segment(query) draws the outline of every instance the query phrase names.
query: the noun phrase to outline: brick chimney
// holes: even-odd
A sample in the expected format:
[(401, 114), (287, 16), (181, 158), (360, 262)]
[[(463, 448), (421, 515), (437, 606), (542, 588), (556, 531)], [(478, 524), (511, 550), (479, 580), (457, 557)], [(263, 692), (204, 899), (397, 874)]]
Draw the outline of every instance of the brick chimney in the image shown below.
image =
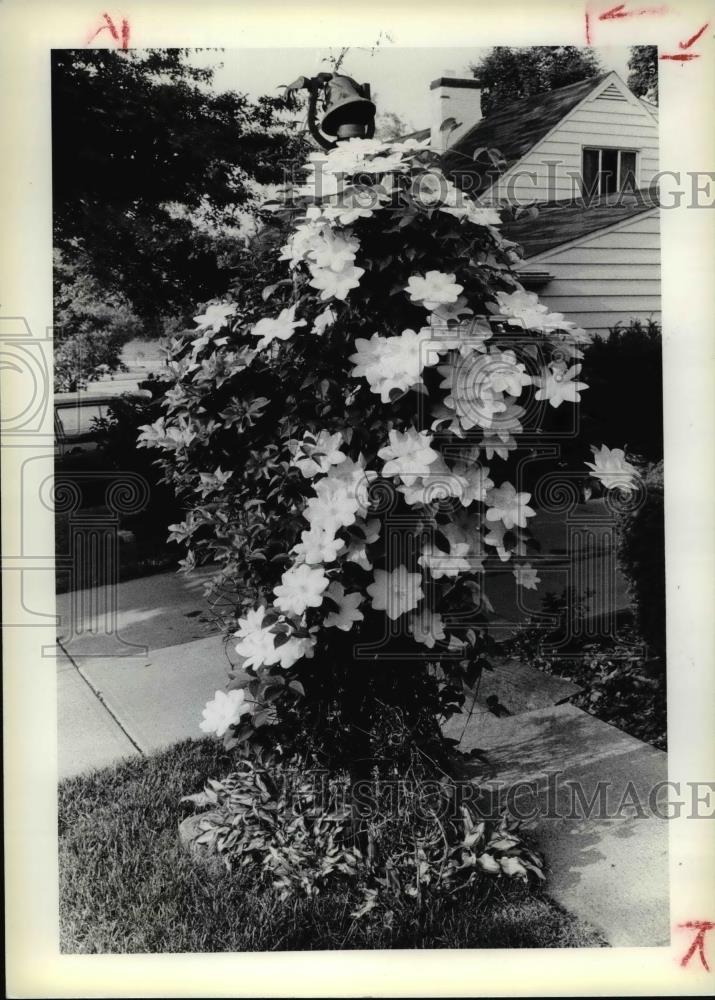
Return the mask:
[[(430, 83), (431, 110), (430, 145), (436, 152), (443, 152), (457, 141), (482, 118), (480, 106), (481, 89), (475, 78), (457, 78), (453, 71), (447, 70), (443, 76)], [(442, 124), (452, 118), (459, 124), (451, 131), (441, 131)]]

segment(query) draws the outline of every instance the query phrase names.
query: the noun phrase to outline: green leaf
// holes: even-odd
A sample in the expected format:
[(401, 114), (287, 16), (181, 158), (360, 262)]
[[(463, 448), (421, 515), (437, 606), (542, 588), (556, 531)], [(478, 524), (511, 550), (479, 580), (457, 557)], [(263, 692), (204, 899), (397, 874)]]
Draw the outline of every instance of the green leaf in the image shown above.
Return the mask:
[(273, 717), (273, 709), (265, 709), (255, 713), (252, 717), (253, 727), (257, 729), (267, 724)]

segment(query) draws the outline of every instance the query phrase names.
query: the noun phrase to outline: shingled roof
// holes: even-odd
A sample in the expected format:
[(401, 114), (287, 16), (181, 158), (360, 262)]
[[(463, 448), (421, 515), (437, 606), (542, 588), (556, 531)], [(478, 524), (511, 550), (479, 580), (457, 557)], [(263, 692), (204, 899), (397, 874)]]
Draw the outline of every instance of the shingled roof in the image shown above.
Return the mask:
[(627, 194), (623, 193), (589, 203), (579, 199), (534, 205), (539, 214), (534, 217), (526, 212), (515, 220), (504, 219), (500, 228), (503, 236), (522, 246), (525, 259), (532, 258), (563, 244), (570, 242), (658, 207), (658, 197), (655, 188)]
[[(503, 173), (516, 163), (593, 90), (608, 74), (585, 79), (564, 87), (509, 103), (479, 122), (446, 151), (442, 160), (444, 170), (458, 183), (477, 194), (482, 192), (492, 184), (496, 175)], [(474, 154), (480, 150), (497, 150), (503, 160), (498, 167), (487, 158)]]

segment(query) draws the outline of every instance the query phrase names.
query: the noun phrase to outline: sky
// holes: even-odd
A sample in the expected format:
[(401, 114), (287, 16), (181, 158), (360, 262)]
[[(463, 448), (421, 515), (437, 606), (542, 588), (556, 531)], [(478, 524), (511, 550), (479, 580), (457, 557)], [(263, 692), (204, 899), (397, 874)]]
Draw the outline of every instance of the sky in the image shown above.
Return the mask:
[[(370, 49), (353, 48), (347, 54), (339, 70), (363, 83), (368, 82), (379, 113), (390, 111), (397, 113), (408, 124), (416, 129), (429, 125), (429, 83), (450, 69), (458, 76), (470, 77), (469, 65), (488, 52), (489, 48), (404, 48), (387, 46)], [(289, 84), (302, 75), (312, 76), (319, 72), (332, 70), (330, 58), (338, 55), (340, 50), (299, 48), (283, 49), (263, 49), (240, 49), (195, 53), (190, 61), (201, 66), (223, 64), (216, 72), (213, 86), (220, 91), (233, 89), (255, 98), (263, 94), (276, 94), (281, 86)], [(625, 47), (595, 49), (606, 71), (615, 70), (625, 80), (629, 49)]]

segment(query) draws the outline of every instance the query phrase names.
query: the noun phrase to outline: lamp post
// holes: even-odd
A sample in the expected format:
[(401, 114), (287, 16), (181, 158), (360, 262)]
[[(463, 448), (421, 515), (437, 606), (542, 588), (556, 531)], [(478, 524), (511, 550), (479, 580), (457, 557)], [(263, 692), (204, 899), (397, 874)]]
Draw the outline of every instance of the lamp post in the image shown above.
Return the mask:
[(369, 84), (360, 85), (353, 79), (345, 75), (332, 73), (321, 73), (311, 78), (302, 76), (285, 88), (287, 98), (298, 90), (305, 89), (309, 92), (308, 115), (309, 132), (323, 149), (334, 149), (338, 142), (356, 138), (372, 138), (374, 134), (375, 105), (370, 98)]

